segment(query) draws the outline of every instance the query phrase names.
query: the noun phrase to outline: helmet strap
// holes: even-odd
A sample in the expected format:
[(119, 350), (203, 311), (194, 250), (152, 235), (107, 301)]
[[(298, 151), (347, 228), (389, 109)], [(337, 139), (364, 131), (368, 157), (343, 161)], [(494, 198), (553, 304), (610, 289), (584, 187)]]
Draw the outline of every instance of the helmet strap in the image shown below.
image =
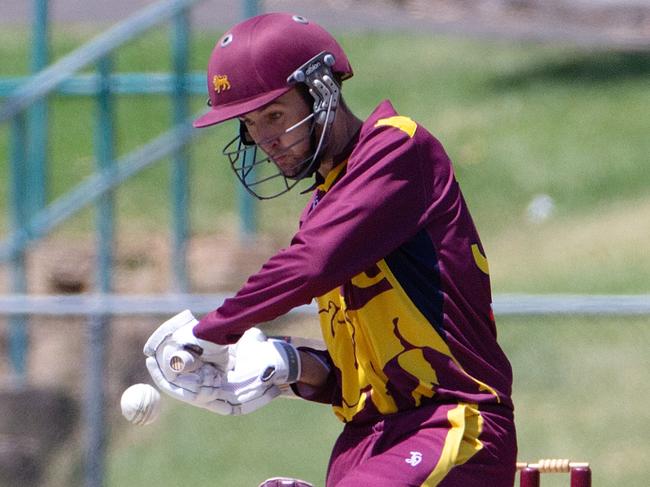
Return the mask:
[(335, 62), (334, 56), (326, 51), (322, 51), (293, 72), (287, 79), (287, 83), (297, 85), (302, 95), (306, 95), (302, 87), (306, 87), (313, 103), (312, 108), (314, 115), (314, 124), (320, 128), (321, 134), (318, 134), (318, 130), (314, 130), (311, 140), (313, 154), (308, 169), (302, 173), (302, 177), (311, 177), (319, 168), (322, 156), (329, 142), (329, 131), (334, 120), (340, 97), (340, 86), (331, 70)]

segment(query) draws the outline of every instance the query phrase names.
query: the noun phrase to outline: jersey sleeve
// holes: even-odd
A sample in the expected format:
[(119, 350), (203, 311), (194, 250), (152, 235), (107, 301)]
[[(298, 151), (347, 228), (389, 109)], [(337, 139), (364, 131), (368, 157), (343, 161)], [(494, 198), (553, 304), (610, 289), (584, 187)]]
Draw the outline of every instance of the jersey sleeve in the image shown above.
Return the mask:
[(203, 317), (193, 331), (198, 337), (218, 343), (233, 343), (248, 328), (274, 319), (341, 285), (353, 276), (365, 270), (410, 238), (424, 225), (432, 197), (427, 193), (430, 187), (423, 175), (423, 161), (413, 135), (394, 127), (375, 127), (369, 136), (362, 138), (350, 157), (346, 172), (309, 213), (288, 247), (271, 257), (257, 273), (252, 275), (236, 295), (225, 301), (221, 307)]
[(310, 354), (328, 366), (330, 371), (321, 387), (316, 387), (300, 382), (295, 382), (290, 386), (295, 395), (305, 400), (327, 404), (332, 404), (337, 390), (337, 384), (336, 369), (327, 350), (318, 350), (307, 347), (298, 347), (299, 350)]

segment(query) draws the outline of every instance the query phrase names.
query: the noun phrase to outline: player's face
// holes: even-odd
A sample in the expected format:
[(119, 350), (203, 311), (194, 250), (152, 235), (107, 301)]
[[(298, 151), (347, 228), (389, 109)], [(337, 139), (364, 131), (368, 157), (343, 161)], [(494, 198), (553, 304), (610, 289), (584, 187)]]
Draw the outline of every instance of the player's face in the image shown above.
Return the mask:
[(311, 120), (298, 124), (311, 114), (311, 109), (296, 88), (292, 90), (260, 109), (246, 114), (240, 118), (254, 141), (271, 159), (275, 163), (285, 176), (290, 177), (297, 175), (302, 167), (301, 163), (309, 156), (310, 146), (310, 134)]

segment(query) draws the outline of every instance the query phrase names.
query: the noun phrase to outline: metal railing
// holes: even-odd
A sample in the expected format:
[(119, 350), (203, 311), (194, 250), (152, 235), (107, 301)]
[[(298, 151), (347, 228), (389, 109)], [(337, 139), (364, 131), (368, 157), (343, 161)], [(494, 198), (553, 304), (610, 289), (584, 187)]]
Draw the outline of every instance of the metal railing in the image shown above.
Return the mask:
[[(147, 294), (143, 295), (133, 294), (126, 295), (85, 293), (76, 295), (0, 295), (0, 315), (27, 314), (38, 316), (83, 316), (97, 314), (104, 314), (114, 316), (149, 316), (156, 315), (167, 316), (175, 314), (184, 308), (190, 309), (197, 314), (207, 313), (218, 307), (230, 295), (224, 294)], [(650, 295), (549, 295), (501, 294), (495, 296), (493, 306), (495, 316), (532, 316), (536, 315), (553, 316), (580, 315), (585, 316), (615, 316), (650, 315)], [(292, 313), (314, 313), (316, 308), (308, 304), (294, 309)]]
[[(190, 92), (204, 93), (204, 83), (198, 84), (198, 76), (187, 77), (189, 38), (189, 8), (202, 0), (165, 0), (145, 8), (26, 80), (4, 80), (4, 87), (15, 88), (0, 109), (0, 123), (9, 122), (11, 126), (10, 149), (11, 189), (11, 233), (0, 244), (0, 261), (11, 263), (12, 293), (26, 293), (25, 253), (29, 244), (45, 236), (54, 228), (92, 202), (96, 202), (98, 255), (96, 288), (101, 292), (110, 292), (113, 238), (113, 189), (127, 177), (165, 156), (172, 156), (173, 260), (176, 291), (188, 291), (185, 252), (188, 229), (187, 207), (188, 179), (188, 156), (183, 147), (197, 134), (189, 129), (189, 96)], [(159, 24), (170, 21), (174, 24), (171, 38), (173, 73), (163, 77), (165, 87), (173, 100), (173, 130), (119, 160), (115, 160), (113, 127), (115, 86), (127, 85), (132, 93), (149, 84), (147, 75), (115, 77), (112, 73), (112, 53), (121, 46)], [(95, 159), (97, 172), (66, 195), (48, 205), (45, 201), (45, 169), (35, 169), (32, 155), (25, 148), (38, 147), (45, 152), (47, 133), (41, 117), (34, 124), (33, 107), (43, 107), (48, 96), (67, 84), (96, 97)], [(26, 316), (13, 315), (11, 319), (10, 334), (13, 367), (20, 381), (24, 374), (24, 359), (26, 344)], [(38, 22), (46, 24), (46, 1), (36, 1)], [(96, 64), (96, 75), (75, 77), (77, 71), (91, 64)], [(43, 152), (37, 159), (39, 167), (46, 162)]]
[[(88, 205), (95, 204), (97, 247), (95, 295), (100, 301), (111, 299), (114, 234), (114, 189), (124, 181), (155, 162), (171, 156), (172, 256), (173, 292), (182, 294), (190, 292), (186, 267), (186, 250), (188, 235), (188, 155), (185, 147), (201, 132), (192, 130), (189, 97), (193, 94), (205, 94), (205, 73), (188, 73), (190, 30), (189, 13), (191, 8), (204, 0), (162, 0), (145, 8), (48, 66), (48, 0), (34, 0), (32, 76), (0, 79), (0, 95), (7, 99), (0, 107), (0, 124), (9, 123), (10, 215), (10, 233), (0, 241), (0, 263), (9, 263), (12, 294), (0, 298), (9, 308), (3, 308), (3, 314), (8, 316), (10, 358), (17, 386), (25, 383), (28, 316), (42, 314), (35, 302), (40, 298), (27, 295), (26, 254), (27, 248)], [(54, 93), (93, 96), (96, 102), (95, 143), (94, 154), (96, 172), (60, 198), (48, 203), (47, 198), (48, 107), (46, 98)], [(86, 306), (82, 312), (72, 313), (88, 317), (87, 369), (84, 406), (85, 486), (103, 485), (105, 448), (104, 401), (104, 364), (106, 339), (114, 311)], [(114, 98), (123, 93), (168, 94), (172, 101), (172, 129), (130, 153), (117, 158), (115, 154), (114, 131)], [(171, 23), (171, 73), (113, 73), (113, 53), (128, 42), (163, 23)], [(250, 202), (241, 198), (240, 205), (244, 204), (244, 231), (255, 231), (245, 220), (252, 221), (254, 209)], [(245, 17), (257, 12), (257, 0), (243, 1)], [(77, 74), (88, 66), (95, 66), (94, 74)]]
[[(104, 402), (105, 343), (112, 316), (171, 315), (186, 307), (202, 314), (217, 307), (226, 296), (192, 294), (187, 281), (185, 249), (189, 231), (187, 213), (188, 156), (183, 148), (201, 132), (191, 129), (188, 96), (205, 92), (204, 73), (188, 73), (189, 9), (203, 0), (164, 0), (149, 6), (48, 67), (47, 62), (47, 0), (35, 0), (35, 52), (32, 66), (33, 76), (0, 80), (0, 96), (10, 94), (0, 109), (0, 123), (8, 122), (11, 126), (11, 233), (0, 241), (0, 262), (9, 262), (12, 269), (12, 294), (0, 297), (0, 315), (9, 316), (11, 361), (20, 378), (24, 374), (27, 316), (84, 316), (89, 318), (84, 422), (85, 486), (103, 486), (105, 449)], [(113, 251), (113, 189), (143, 169), (169, 155), (172, 159), (173, 216), (172, 220), (174, 289), (168, 295), (116, 295), (112, 293), (111, 274)], [(97, 282), (93, 294), (55, 296), (28, 295), (25, 272), (25, 253), (30, 244), (44, 237), (83, 208), (94, 203), (97, 207)], [(48, 204), (46, 196), (47, 110), (46, 97), (54, 93), (96, 97), (98, 141), (95, 150), (96, 172), (69, 192)], [(113, 101), (115, 96), (134, 93), (147, 94), (167, 93), (173, 97), (173, 128), (131, 153), (115, 158), (113, 142)], [(564, 314), (611, 315), (650, 314), (650, 296), (553, 296), (499, 295), (495, 297), (494, 310), (496, 315)], [(160, 23), (173, 22), (172, 43), (173, 73), (114, 73), (111, 60), (114, 50)], [(254, 201), (242, 190), (239, 203), (245, 232), (254, 231)], [(259, 9), (257, 0), (242, 1), (244, 17), (255, 15)], [(76, 74), (88, 65), (96, 65), (96, 73)], [(295, 309), (293, 313), (313, 312), (311, 305)]]

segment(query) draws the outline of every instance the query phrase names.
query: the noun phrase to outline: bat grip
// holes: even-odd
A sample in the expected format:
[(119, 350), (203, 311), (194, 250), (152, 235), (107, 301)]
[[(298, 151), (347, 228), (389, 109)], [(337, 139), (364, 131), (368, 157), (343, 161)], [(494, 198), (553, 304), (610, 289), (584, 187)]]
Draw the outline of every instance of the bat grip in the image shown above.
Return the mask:
[(189, 350), (180, 350), (171, 355), (169, 361), (169, 365), (172, 370), (177, 373), (189, 373), (201, 367), (202, 363), (197, 354), (196, 354)]

